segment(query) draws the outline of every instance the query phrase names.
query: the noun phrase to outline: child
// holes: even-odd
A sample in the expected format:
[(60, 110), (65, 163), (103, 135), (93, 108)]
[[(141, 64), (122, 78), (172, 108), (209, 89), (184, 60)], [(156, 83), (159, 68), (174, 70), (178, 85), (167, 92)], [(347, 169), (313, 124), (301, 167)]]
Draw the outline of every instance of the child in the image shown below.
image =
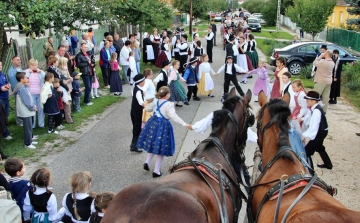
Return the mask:
[(141, 58), (140, 52), (140, 48), (137, 40), (135, 39), (134, 43), (133, 41), (132, 43), (131, 48), (134, 53), (134, 57), (137, 71), (137, 74), (140, 74), (140, 56)]
[(92, 214), (90, 218), (89, 223), (100, 223), (105, 213), (107, 208), (115, 195), (114, 193), (110, 192), (103, 192), (105, 193), (98, 194), (95, 198), (94, 203), (96, 212)]
[(133, 124), (133, 132), (132, 141), (130, 147), (130, 151), (133, 152), (137, 152), (141, 154), (142, 150), (136, 147), (136, 143), (141, 132), (142, 118), (143, 111), (144, 105), (144, 92), (143, 88), (145, 83), (145, 78), (143, 75), (139, 74), (134, 77), (134, 87), (132, 93), (132, 97), (131, 112), (130, 112), (132, 124)]
[(162, 62), (166, 60), (167, 60), (171, 61), (171, 57), (169, 45), (169, 38), (167, 36), (163, 36), (162, 39), (162, 43), (160, 45), (161, 52), (157, 58), (155, 64), (156, 67), (161, 68), (162, 66)]
[(134, 84), (134, 77), (138, 74), (137, 70), (136, 65), (134, 54), (134, 53), (132, 50), (129, 54), (129, 69), (131, 70), (130, 75), (130, 83), (131, 85)]
[[(58, 105), (60, 111), (62, 111), (64, 109), (63, 100), (63, 90), (62, 90), (60, 85), (60, 81), (58, 78), (54, 78), (53, 86), (55, 91), (56, 98)], [(65, 128), (66, 127), (62, 125), (62, 113), (60, 112), (53, 118), (55, 119), (55, 125), (56, 129), (61, 130)], [(68, 80), (69, 79), (64, 77), (64, 80)]]
[(120, 75), (120, 71), (123, 69), (118, 65), (117, 58), (117, 53), (113, 53), (111, 56), (110, 63), (110, 71), (111, 69), (110, 78), (110, 92), (114, 92), (115, 97), (116, 96), (120, 96), (121, 95), (123, 91), (122, 87), (122, 83)]
[(291, 78), (292, 76), (290, 72), (284, 72), (282, 76), (283, 87), (282, 96), (286, 93), (289, 93), (290, 97), (290, 102), (289, 107), (291, 111), (292, 111), (295, 105), (294, 96), (294, 92), (292, 87)]
[(241, 73), (248, 73), (248, 71), (240, 67), (236, 64), (233, 63), (233, 57), (231, 56), (227, 56), (226, 60), (227, 60), (225, 64), (217, 71), (218, 74), (222, 72), (223, 71), (225, 71), (224, 91), (224, 94), (229, 92), (229, 89), (230, 81), (233, 83), (236, 88), (238, 92), (241, 96), (244, 96), (244, 94), (241, 88), (238, 83), (236, 75), (236, 72)]
[(60, 113), (56, 96), (56, 93), (52, 83), (54, 82), (54, 76), (52, 73), (48, 72), (45, 76), (45, 82), (42, 89), (40, 97), (41, 99), (41, 104), (43, 105), (44, 113), (44, 114), (48, 115), (48, 133), (50, 134), (55, 133), (53, 134), (58, 134), (58, 132), (54, 129), (53, 128), (54, 117), (58, 114)]
[(42, 168), (35, 171), (31, 177), (30, 181), (35, 187), (28, 191), (25, 198), (24, 203), (24, 221), (30, 222), (30, 215), (31, 217), (31, 222), (35, 223), (39, 223), (56, 222), (61, 219), (64, 214), (65, 209), (63, 208), (60, 209), (59, 214), (57, 211), (57, 201), (55, 196), (48, 188), (51, 181), (51, 177), (49, 169)]
[(195, 101), (199, 101), (202, 100), (198, 97), (197, 96), (197, 92), (198, 90), (197, 85), (198, 81), (199, 83), (198, 70), (196, 66), (198, 61), (198, 59), (194, 57), (192, 58), (191, 58), (188, 64), (184, 64), (184, 66), (187, 65), (186, 69), (184, 73), (183, 77), (186, 81), (186, 82), (188, 89), (187, 96), (187, 100), (190, 101), (192, 94), (194, 95), (193, 98)]
[(142, 121), (142, 128), (144, 125), (153, 114), (153, 111), (146, 111), (145, 107), (149, 105), (150, 107), (152, 103), (152, 107), (153, 105), (153, 101), (155, 97), (156, 90), (154, 84), (152, 80), (153, 76), (153, 73), (151, 69), (147, 68), (144, 70), (145, 84), (143, 88), (145, 92), (144, 101), (145, 99), (144, 105)]
[(184, 101), (184, 104), (189, 105), (189, 103), (187, 99), (186, 91), (185, 90), (180, 82), (180, 80), (185, 82), (186, 80), (182, 77), (180, 75), (178, 71), (178, 70), (180, 66), (180, 61), (176, 60), (174, 60), (172, 64), (173, 68), (172, 68), (168, 79), (168, 83), (170, 90), (170, 96), (169, 101), (175, 102), (175, 107), (180, 107), (184, 106), (180, 103)]
[(92, 83), (91, 96), (93, 100), (96, 97), (97, 98), (101, 97), (98, 94), (98, 90), (99, 86), (98, 77), (97, 78), (95, 67), (92, 69), (94, 70), (92, 78)]
[[(258, 68), (249, 72), (248, 74), (251, 75), (256, 73), (258, 76), (253, 89), (253, 93), (255, 96), (254, 100), (257, 101), (258, 101), (258, 94), (262, 91), (264, 92), (267, 97), (268, 98), (269, 98), (270, 92), (268, 91), (269, 77), (265, 66), (265, 62), (263, 61), (259, 61)], [(246, 79), (246, 73), (244, 76), (245, 76)]]
[(301, 81), (302, 80), (297, 79), (292, 82), (292, 86), (294, 101), (294, 106), (292, 110), (291, 116), (295, 129), (296, 130), (301, 133), (306, 129), (304, 125), (300, 126), (301, 121), (302, 123), (302, 118), (304, 118), (308, 111), (307, 106), (306, 100), (304, 98), (306, 95), (305, 89)]
[[(10, 105), (9, 104), (9, 88), (12, 86), (8, 82), (5, 75), (2, 72), (2, 62), (0, 62), (0, 109), (2, 109), (2, 105), (3, 105), (5, 109), (5, 112), (4, 116), (6, 116), (6, 120), (8, 118), (9, 114)], [(6, 123), (0, 123), (4, 129), (3, 130), (2, 132), (1, 132), (4, 139), (8, 139), (8, 140), (12, 139)]]
[(162, 62), (162, 70), (161, 70), (159, 75), (154, 79), (154, 83), (156, 84), (156, 88), (157, 92), (162, 86), (167, 86), (168, 82), (168, 70), (169, 72), (171, 62), (169, 60), (165, 60), (163, 61)]
[(82, 89), (79, 82), (79, 80), (81, 73), (74, 71), (71, 76), (73, 77), (72, 88), (73, 88), (71, 94), (73, 106), (74, 111), (76, 112), (80, 112), (82, 111), (80, 107), (80, 98), (82, 94), (81, 92), (86, 88), (82, 87)]
[[(10, 175), (9, 184), (9, 191), (11, 192), (12, 198), (16, 201), (18, 206), (20, 207), (21, 213), (23, 213), (23, 206), (25, 197), (28, 190), (32, 188), (30, 182), (26, 180), (21, 179), (25, 172), (26, 168), (22, 160), (18, 159), (8, 159), (5, 163), (5, 170), (8, 175)], [(25, 77), (25, 72), (24, 75)]]
[(303, 134), (304, 137), (310, 139), (305, 147), (306, 154), (309, 159), (312, 169), (314, 169), (311, 157), (315, 152), (318, 152), (322, 159), (325, 164), (320, 164), (316, 165), (320, 168), (332, 169), (332, 163), (327, 153), (323, 144), (324, 140), (328, 133), (328, 126), (326, 117), (324, 112), (322, 108), (318, 103), (320, 100), (320, 96), (318, 92), (314, 91), (309, 91), (305, 97), (307, 105), (311, 110), (310, 124), (309, 127)]
[(175, 142), (172, 124), (169, 120), (170, 119), (179, 124), (185, 127), (190, 128), (191, 126), (183, 121), (175, 112), (174, 104), (168, 101), (170, 97), (170, 89), (165, 86), (161, 87), (156, 95), (157, 100), (156, 105), (156, 110), (154, 110), (155, 115), (152, 116), (146, 124), (140, 135), (138, 140), (136, 146), (145, 150), (148, 152), (146, 160), (143, 166), (145, 170), (149, 171), (149, 165), (154, 155), (156, 155), (156, 162), (155, 167), (153, 173), (153, 178), (160, 177), (162, 174), (160, 170), (162, 162), (164, 156), (173, 156), (175, 149)]
[(198, 93), (202, 95), (206, 95), (209, 97), (214, 97), (214, 95), (212, 94), (214, 90), (214, 83), (212, 79), (210, 74), (214, 75), (218, 75), (213, 71), (209, 62), (209, 58), (207, 54), (203, 54), (201, 57), (201, 62), (202, 62), (199, 67), (199, 78), (200, 80), (198, 84), (198, 89), (199, 89)]
[(89, 218), (90, 218), (91, 214), (95, 212), (94, 203), (94, 197), (92, 191), (89, 195), (89, 191), (91, 184), (92, 178), (91, 174), (87, 171), (82, 171), (73, 173), (70, 179), (70, 184), (72, 192), (65, 195), (62, 201), (62, 204), (65, 209), (65, 217), (61, 220), (64, 222), (69, 222), (64, 219), (72, 218), (70, 222), (88, 222)]
[(16, 110), (17, 116), (23, 120), (24, 140), (25, 147), (31, 149), (35, 149), (34, 144), (38, 143), (32, 141), (33, 137), (32, 132), (32, 119), (35, 114), (37, 107), (34, 102), (31, 95), (28, 85), (29, 80), (26, 76), (25, 72), (16, 72), (16, 78), (18, 83), (15, 87), (13, 92), (16, 98)]
[(201, 65), (199, 64), (203, 61), (200, 61), (200, 57), (203, 55), (203, 50), (202, 45), (200, 40), (199, 39), (196, 43), (196, 48), (194, 50), (194, 58), (195, 56), (198, 60), (198, 64), (196, 65)]

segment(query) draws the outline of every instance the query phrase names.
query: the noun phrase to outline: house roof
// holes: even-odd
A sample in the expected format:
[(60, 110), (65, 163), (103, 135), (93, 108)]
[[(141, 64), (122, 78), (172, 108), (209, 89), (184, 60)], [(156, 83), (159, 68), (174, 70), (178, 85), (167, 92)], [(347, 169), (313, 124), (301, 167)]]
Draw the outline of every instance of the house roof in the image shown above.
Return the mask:
[(343, 0), (337, 0), (337, 1), (336, 5), (339, 6), (346, 6), (347, 3)]

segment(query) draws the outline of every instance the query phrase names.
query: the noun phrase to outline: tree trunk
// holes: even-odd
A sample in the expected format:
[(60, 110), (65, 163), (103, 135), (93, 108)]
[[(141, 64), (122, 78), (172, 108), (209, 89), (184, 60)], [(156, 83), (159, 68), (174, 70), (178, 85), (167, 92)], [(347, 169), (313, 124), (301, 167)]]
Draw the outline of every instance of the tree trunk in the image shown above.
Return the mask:
[(9, 47), (9, 45), (7, 39), (6, 31), (5, 31), (3, 26), (2, 27), (1, 25), (0, 30), (0, 61), (2, 61), (4, 64), (7, 56), (7, 54)]

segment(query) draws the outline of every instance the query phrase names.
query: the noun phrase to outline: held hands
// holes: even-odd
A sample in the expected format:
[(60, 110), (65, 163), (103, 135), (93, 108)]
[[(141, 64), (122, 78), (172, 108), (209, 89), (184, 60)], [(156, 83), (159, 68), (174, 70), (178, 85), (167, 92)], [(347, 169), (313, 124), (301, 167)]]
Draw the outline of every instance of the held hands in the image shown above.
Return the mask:
[(214, 76), (218, 76), (220, 74), (216, 73), (215, 72)]
[(192, 128), (192, 125), (188, 124), (186, 124), (185, 127), (186, 127), (190, 130), (194, 130)]
[(337, 78), (334, 78), (334, 81), (337, 81)]
[(298, 122), (301, 123), (304, 121), (299, 117), (298, 119), (297, 117)]

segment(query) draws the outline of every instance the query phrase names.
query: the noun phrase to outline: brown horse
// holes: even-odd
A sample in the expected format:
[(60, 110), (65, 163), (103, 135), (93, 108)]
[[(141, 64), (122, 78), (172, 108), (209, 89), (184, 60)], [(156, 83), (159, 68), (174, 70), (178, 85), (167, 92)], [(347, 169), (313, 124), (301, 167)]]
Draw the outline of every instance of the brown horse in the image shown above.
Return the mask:
[(258, 144), (262, 154), (262, 167), (263, 171), (257, 180), (249, 197), (249, 207), (253, 210), (248, 209), (249, 223), (256, 222), (264, 223), (271, 222), (294, 222), (298, 223), (317, 222), (360, 222), (360, 213), (348, 209), (333, 197), (333, 192), (332, 188), (319, 179), (315, 172), (314, 176), (310, 175), (299, 159), (291, 149), (288, 135), (289, 125), (288, 119), (290, 115), (290, 111), (288, 105), (290, 99), (288, 93), (281, 99), (272, 99), (268, 103), (265, 94), (261, 92), (258, 100), (261, 107), (257, 117), (258, 137)]
[(164, 177), (160, 180), (136, 183), (125, 188), (116, 195), (107, 210), (102, 223), (120, 223), (134, 222), (138, 223), (165, 222), (230, 222), (237, 221), (237, 215), (241, 207), (239, 181), (237, 175), (234, 171), (232, 160), (239, 164), (244, 161), (240, 158), (247, 139), (248, 120), (250, 119), (249, 104), (252, 92), (249, 90), (244, 98), (236, 97), (234, 87), (223, 105), (223, 109), (214, 112), (212, 127), (212, 132), (209, 138), (203, 141), (190, 155), (188, 159), (172, 167), (171, 174)]

